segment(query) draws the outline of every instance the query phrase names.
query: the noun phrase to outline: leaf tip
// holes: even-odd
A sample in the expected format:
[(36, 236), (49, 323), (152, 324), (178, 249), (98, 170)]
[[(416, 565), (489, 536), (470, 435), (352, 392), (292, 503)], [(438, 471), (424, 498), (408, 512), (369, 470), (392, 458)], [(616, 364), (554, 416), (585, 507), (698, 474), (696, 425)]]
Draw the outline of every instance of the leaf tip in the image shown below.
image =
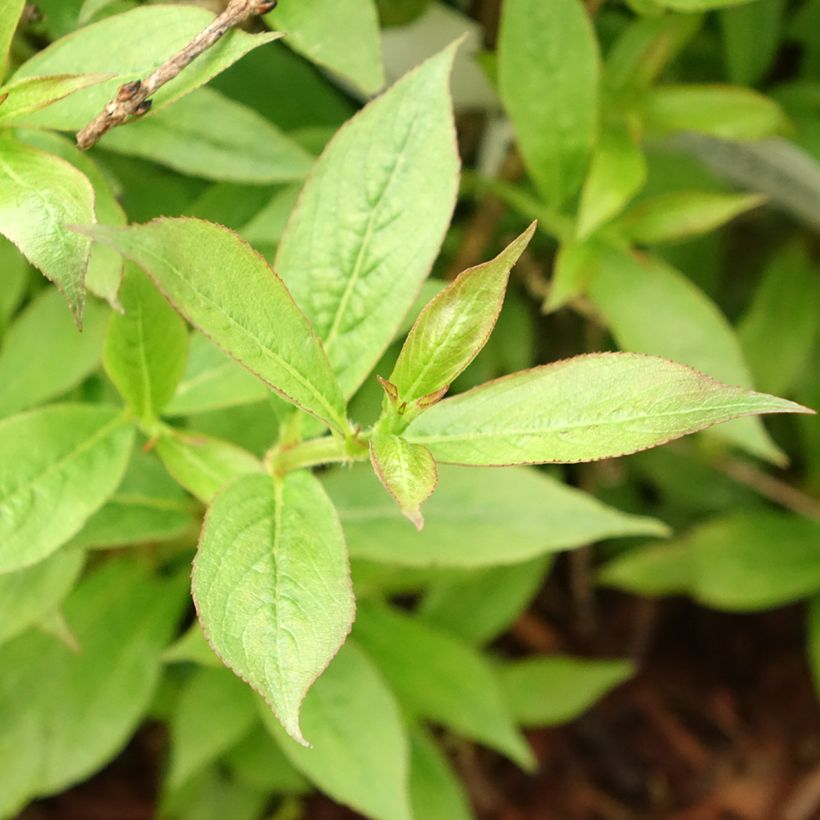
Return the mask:
[(419, 506), (414, 507), (416, 508), (402, 508), (401, 511), (404, 516), (415, 526), (417, 531), (422, 531), (424, 524), (424, 519)]

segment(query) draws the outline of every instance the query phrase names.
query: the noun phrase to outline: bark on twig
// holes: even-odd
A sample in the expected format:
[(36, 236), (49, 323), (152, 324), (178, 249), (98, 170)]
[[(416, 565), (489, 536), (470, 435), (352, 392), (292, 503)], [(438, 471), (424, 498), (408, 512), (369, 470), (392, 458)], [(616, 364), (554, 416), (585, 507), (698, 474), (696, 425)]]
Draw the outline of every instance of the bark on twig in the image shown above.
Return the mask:
[(130, 82), (120, 87), (115, 97), (108, 103), (100, 114), (77, 134), (77, 146), (84, 151), (93, 146), (111, 129), (123, 124), (133, 117), (147, 113), (151, 107), (151, 97), (159, 89), (174, 78), (199, 56), (211, 47), (229, 31), (242, 23), (251, 16), (264, 14), (276, 7), (276, 0), (231, 0), (225, 10), (183, 48), (154, 71), (147, 79)]

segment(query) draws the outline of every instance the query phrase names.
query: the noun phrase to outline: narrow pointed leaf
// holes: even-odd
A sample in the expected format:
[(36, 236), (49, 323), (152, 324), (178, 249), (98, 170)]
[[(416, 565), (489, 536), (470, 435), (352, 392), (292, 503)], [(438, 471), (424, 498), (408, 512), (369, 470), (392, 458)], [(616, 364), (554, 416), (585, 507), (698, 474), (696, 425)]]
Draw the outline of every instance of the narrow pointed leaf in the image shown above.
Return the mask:
[(205, 503), (210, 503), (219, 492), (234, 480), (247, 473), (262, 472), (262, 463), (249, 452), (231, 443), (201, 434), (168, 430), (157, 442), (157, 451), (170, 475), (180, 484)]
[(94, 229), (94, 237), (110, 244), (145, 270), (178, 311), (268, 386), (338, 430), (346, 430), (343, 398), (324, 353), (308, 322), (268, 263), (234, 233), (225, 228), (195, 219), (157, 219), (147, 224), (118, 229), (100, 226)]
[(305, 743), (299, 727), (299, 712), (305, 694), (336, 653), (350, 629), (354, 607), (344, 540), (335, 510), (315, 477), (306, 472), (297, 472), (276, 481), (265, 475), (249, 475), (236, 481), (215, 499), (206, 519), (193, 573), (193, 594), (202, 627), (213, 649), (233, 671), (252, 685), (266, 699), (289, 734), (301, 743)]
[(376, 435), (370, 441), (370, 459), (376, 474), (384, 487), (396, 502), (404, 515), (421, 531), (424, 521), (419, 507), (434, 492), (438, 479), (436, 465), (430, 453), (426, 448), (408, 443), (398, 435)]
[(92, 186), (85, 176), (63, 160), (7, 138), (0, 136), (0, 233), (17, 246), (27, 259), (60, 289), (77, 321), (81, 322), (85, 298), (85, 279), (91, 240), (70, 230), (68, 225), (94, 223), (94, 194)]
[(507, 0), (503, 3), (498, 52), (499, 87), (502, 99), (513, 123), (527, 169), (541, 194), (549, 205), (558, 207), (579, 190), (596, 136), (598, 115), (599, 58), (596, 36), (584, 5), (578, 0)]
[(628, 535), (664, 536), (668, 529), (658, 520), (625, 514), (534, 469), (509, 467), (502, 472), (441, 466), (439, 486), (425, 506), (425, 529), (419, 533), (410, 528), (390, 498), (383, 494), (372, 470), (366, 465), (357, 465), (350, 469), (333, 471), (324, 480), (340, 516), (352, 556), (396, 565), (475, 567), (514, 563), (598, 540)]
[(474, 816), (464, 787), (445, 754), (428, 731), (419, 725), (411, 728), (410, 793), (414, 816), (418, 818), (447, 818), (447, 820), (472, 820)]
[(465, 271), (426, 305), (410, 331), (389, 380), (397, 388), (399, 401), (411, 403), (450, 385), (484, 347), (496, 323), (503, 303), (510, 272), (529, 242), (536, 227), (535, 222), (494, 259)]
[(682, 436), (740, 416), (770, 413), (810, 412), (793, 402), (740, 388), (724, 385), (686, 366), (655, 357), (632, 354), (604, 353), (576, 357), (502, 378), (437, 404), (411, 423), (405, 434), (408, 440), (428, 447), (437, 461), (472, 465), (496, 465), (528, 463), (573, 463), (620, 456), (657, 446)]
[(454, 638), (395, 610), (382, 606), (360, 604), (354, 632), (356, 639), (374, 659), (406, 708), (413, 714), (445, 726), (466, 737), (489, 746), (506, 755), (526, 769), (534, 767), (535, 761), (531, 751), (516, 728), (494, 671), (477, 651)]
[(0, 0), (0, 81), (4, 77), (8, 64), (8, 57), (11, 45), (19, 20), (24, 8), (25, 0)]
[(0, 88), (0, 98), (5, 97), (0, 107), (0, 123), (4, 127), (10, 126), (30, 113), (46, 107), (78, 91), (109, 79), (107, 74), (80, 74), (30, 78)]
[(0, 572), (8, 572), (29, 566), (45, 558), (74, 535), (115, 490), (124, 473), (134, 433), (118, 409), (105, 406), (57, 405), (8, 418), (0, 423), (0, 461), (4, 466), (0, 487)]
[[(74, 94), (70, 99), (61, 101), (27, 117), (26, 123), (39, 128), (77, 130), (92, 120), (115, 94), (119, 86), (128, 81), (146, 77), (214, 20), (214, 14), (196, 6), (175, 4), (139, 7), (107, 18), (62, 37), (24, 63), (13, 76), (13, 81), (51, 75), (89, 73), (108, 73), (113, 79)], [(212, 48), (208, 50), (153, 96), (153, 111), (158, 111), (205, 83), (256, 47), (278, 38), (281, 34), (270, 32), (251, 34), (235, 28)]]
[(119, 295), (124, 313), (113, 313), (110, 319), (104, 347), (104, 363), (106, 371), (114, 384), (140, 419), (149, 422), (156, 419), (173, 394), (185, 368), (188, 338), (185, 323), (162, 297), (153, 284), (138, 268), (130, 267), (126, 272)]
[(596, 274), (600, 261), (599, 244), (594, 237), (585, 241), (565, 243), (561, 245), (556, 256), (550, 288), (543, 306), (544, 311), (551, 312), (559, 309), (586, 292), (588, 285)]
[(332, 798), (369, 817), (381, 820), (411, 820), (408, 787), (409, 749), (405, 724), (394, 696), (370, 658), (352, 642), (347, 642), (306, 697), (303, 712), (304, 733), (311, 739), (312, 748), (304, 748), (288, 737), (267, 708), (262, 711), (263, 721), (295, 768)]
[(319, 159), (307, 181), (279, 246), (275, 267), (323, 341), (346, 396), (352, 395), (392, 340), (412, 304), (438, 252), (454, 206), (458, 176), (458, 167), (448, 82), (455, 51), (453, 45), (416, 68), (361, 111), (335, 135)]

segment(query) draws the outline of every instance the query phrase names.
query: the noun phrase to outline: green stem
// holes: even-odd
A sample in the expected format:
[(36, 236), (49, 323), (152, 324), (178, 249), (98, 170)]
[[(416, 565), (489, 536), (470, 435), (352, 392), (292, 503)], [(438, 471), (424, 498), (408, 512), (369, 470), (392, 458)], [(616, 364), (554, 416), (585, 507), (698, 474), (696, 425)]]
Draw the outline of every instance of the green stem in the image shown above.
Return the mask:
[(294, 470), (335, 463), (367, 460), (369, 453), (367, 440), (364, 436), (358, 435), (342, 439), (335, 436), (326, 436), (288, 446), (277, 446), (271, 449), (266, 456), (265, 462), (269, 470), (276, 475), (283, 475)]

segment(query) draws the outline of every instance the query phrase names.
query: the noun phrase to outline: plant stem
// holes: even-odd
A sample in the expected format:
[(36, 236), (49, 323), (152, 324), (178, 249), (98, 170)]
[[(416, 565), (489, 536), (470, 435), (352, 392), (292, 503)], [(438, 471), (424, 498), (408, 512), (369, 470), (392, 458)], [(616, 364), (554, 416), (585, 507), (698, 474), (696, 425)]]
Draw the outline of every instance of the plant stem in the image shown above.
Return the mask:
[(125, 123), (129, 118), (147, 113), (151, 106), (150, 97), (160, 88), (173, 79), (194, 60), (211, 47), (229, 31), (253, 15), (267, 13), (277, 4), (268, 0), (231, 0), (225, 10), (178, 52), (167, 60), (144, 81), (138, 79), (121, 86), (116, 95), (95, 119), (78, 132), (76, 140), (79, 148), (85, 150), (93, 146), (111, 129)]
[(335, 436), (326, 436), (299, 443), (290, 446), (277, 446), (271, 449), (264, 459), (269, 470), (276, 475), (283, 475), (294, 470), (332, 463), (363, 461), (369, 457), (369, 451), (366, 439), (359, 437), (339, 438)]

